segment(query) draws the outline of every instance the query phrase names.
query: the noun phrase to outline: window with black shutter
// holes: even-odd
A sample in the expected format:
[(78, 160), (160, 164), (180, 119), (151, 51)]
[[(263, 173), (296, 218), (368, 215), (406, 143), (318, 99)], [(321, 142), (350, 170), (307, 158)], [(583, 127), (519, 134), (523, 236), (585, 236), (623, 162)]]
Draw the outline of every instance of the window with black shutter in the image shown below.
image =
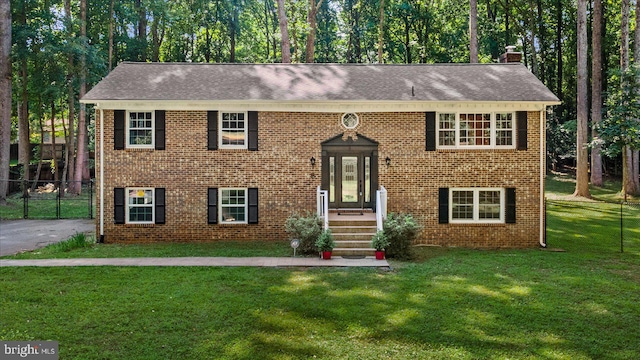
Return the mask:
[(258, 188), (248, 188), (248, 224), (254, 224), (258, 223)]
[(258, 112), (254, 111), (248, 111), (248, 150), (253, 151), (258, 151)]
[(155, 150), (165, 150), (165, 140), (166, 136), (165, 125), (165, 110), (155, 110)]
[(436, 112), (425, 112), (426, 121), (425, 119), (426, 125), (426, 129), (425, 150), (428, 151), (436, 151)]
[(114, 150), (121, 150), (125, 148), (125, 110), (114, 110)]
[(439, 223), (444, 224), (449, 223), (449, 188), (439, 188)]
[(527, 150), (528, 146), (527, 141), (528, 132), (527, 125), (528, 127), (527, 120), (527, 111), (518, 111), (516, 113), (517, 121), (516, 125), (517, 129), (517, 150)]
[(218, 224), (218, 214), (217, 210), (218, 202), (217, 198), (218, 192), (218, 188), (208, 188), (208, 197), (207, 201), (208, 217), (208, 224)]
[(208, 150), (218, 150), (218, 111), (207, 111), (207, 123), (208, 145)]
[(155, 188), (155, 200), (154, 198), (155, 206), (155, 224), (165, 224), (165, 188)]
[(516, 223), (516, 188), (506, 188), (505, 209), (505, 223)]
[(114, 224), (125, 224), (125, 188), (114, 188)]

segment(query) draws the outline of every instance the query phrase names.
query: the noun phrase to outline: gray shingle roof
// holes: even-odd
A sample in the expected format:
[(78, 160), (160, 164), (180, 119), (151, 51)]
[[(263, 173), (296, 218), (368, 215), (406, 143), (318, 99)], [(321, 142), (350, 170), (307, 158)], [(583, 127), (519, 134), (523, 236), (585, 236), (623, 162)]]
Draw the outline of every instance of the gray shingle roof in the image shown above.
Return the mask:
[(192, 100), (219, 101), (236, 100), (279, 101), (480, 101), (526, 101), (550, 103), (558, 103), (558, 98), (547, 88), (522, 64), (438, 64), (422, 65), (326, 64), (205, 64), (183, 63), (127, 63), (122, 63), (83, 97), (83, 102), (96, 102), (108, 100)]

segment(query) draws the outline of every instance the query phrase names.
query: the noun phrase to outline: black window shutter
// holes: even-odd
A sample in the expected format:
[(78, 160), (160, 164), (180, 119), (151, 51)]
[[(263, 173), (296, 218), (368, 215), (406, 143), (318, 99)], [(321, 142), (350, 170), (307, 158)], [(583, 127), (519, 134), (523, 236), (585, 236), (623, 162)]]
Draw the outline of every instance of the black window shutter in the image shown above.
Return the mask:
[(248, 150), (254, 151), (258, 151), (258, 112), (254, 111), (248, 111)]
[(114, 224), (125, 224), (125, 188), (114, 188)]
[(527, 126), (527, 111), (517, 111), (517, 121), (516, 125), (517, 129), (517, 150), (527, 150), (527, 137), (528, 133)]
[(506, 188), (506, 196), (505, 223), (516, 223), (516, 188)]
[(217, 131), (218, 125), (218, 111), (207, 111), (207, 122), (208, 144), (208, 150), (218, 150), (218, 135)]
[(258, 188), (248, 188), (248, 223), (253, 224), (258, 223)]
[(155, 224), (165, 224), (165, 188), (155, 188)]
[(114, 110), (114, 150), (121, 150), (125, 148), (125, 110)]
[(165, 150), (165, 140), (166, 136), (165, 125), (165, 110), (155, 110), (155, 150)]
[(426, 112), (426, 130), (425, 151), (436, 151), (436, 112)]
[(449, 223), (449, 188), (439, 188), (439, 223), (444, 224)]
[(217, 198), (218, 188), (208, 188), (208, 198), (207, 202), (208, 214), (208, 224), (218, 224), (217, 203)]

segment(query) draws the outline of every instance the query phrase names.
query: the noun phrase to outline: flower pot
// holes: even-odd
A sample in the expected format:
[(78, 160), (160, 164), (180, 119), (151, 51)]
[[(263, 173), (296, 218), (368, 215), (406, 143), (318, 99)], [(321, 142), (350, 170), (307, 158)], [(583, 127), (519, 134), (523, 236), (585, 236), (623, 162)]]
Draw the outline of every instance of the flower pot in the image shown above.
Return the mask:
[(329, 260), (331, 259), (332, 251), (322, 251), (322, 259)]
[(376, 260), (384, 260), (385, 258), (385, 252), (383, 251), (375, 251), (375, 256)]

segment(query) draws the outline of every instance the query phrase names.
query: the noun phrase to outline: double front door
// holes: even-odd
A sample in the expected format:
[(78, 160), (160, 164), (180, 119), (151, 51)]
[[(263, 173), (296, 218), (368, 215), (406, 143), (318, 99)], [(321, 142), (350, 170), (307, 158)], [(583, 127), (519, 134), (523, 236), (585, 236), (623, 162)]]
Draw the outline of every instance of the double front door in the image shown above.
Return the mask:
[(322, 188), (329, 191), (329, 207), (334, 208), (375, 208), (375, 196), (378, 184), (378, 169), (377, 142), (361, 137), (356, 141), (344, 141), (340, 138), (330, 140), (323, 143), (322, 176)]

